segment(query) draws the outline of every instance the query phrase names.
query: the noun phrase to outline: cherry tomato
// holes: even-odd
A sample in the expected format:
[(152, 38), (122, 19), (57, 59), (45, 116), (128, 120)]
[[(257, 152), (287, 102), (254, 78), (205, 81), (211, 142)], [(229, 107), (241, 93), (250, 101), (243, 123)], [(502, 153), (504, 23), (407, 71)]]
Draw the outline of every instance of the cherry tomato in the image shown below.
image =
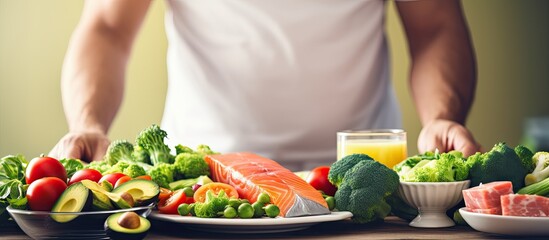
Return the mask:
[(133, 179), (142, 179), (152, 181), (152, 180), (151, 176), (147, 175), (141, 175), (143, 176), (138, 176)]
[(316, 189), (322, 191), (326, 194), (331, 196), (335, 196), (334, 195), (337, 189), (334, 185), (330, 183), (328, 179), (328, 175), (330, 168), (331, 167), (325, 166), (321, 166), (313, 169), (307, 177), (306, 182), (308, 183)]
[(30, 209), (36, 211), (50, 211), (55, 203), (67, 187), (66, 183), (60, 179), (56, 177), (45, 177), (32, 182), (28, 187), (26, 195)]
[(132, 180), (132, 178), (128, 176), (123, 176), (119, 178), (116, 182), (114, 186), (114, 188), (115, 188), (126, 182), (130, 180)]
[(178, 213), (177, 209), (180, 204), (186, 203), (186, 197), (185, 192), (181, 189), (173, 192), (168, 199), (162, 202), (163, 203), (159, 202), (158, 207), (159, 212), (165, 214), (178, 214)]
[(217, 182), (212, 182), (214, 183), (209, 183), (201, 186), (201, 187), (196, 190), (193, 196), (195, 202), (204, 202), (206, 197), (206, 194), (208, 190), (212, 190), (214, 194), (218, 194), (221, 190), (223, 190), (229, 198), (237, 198), (240, 196), (235, 188), (228, 184)]
[(94, 169), (83, 169), (74, 173), (73, 175), (70, 179), (68, 185), (72, 185), (74, 183), (79, 182), (85, 179), (87, 179), (95, 182), (99, 182), (102, 177), (102, 174), (98, 171)]
[(160, 206), (162, 204), (171, 196), (172, 192), (171, 190), (166, 188), (160, 187), (160, 192), (158, 198), (158, 202)]
[(60, 179), (64, 182), (68, 181), (67, 180), (67, 173), (64, 167), (57, 159), (49, 157), (38, 157), (32, 159), (27, 166), (25, 175), (26, 177), (26, 183), (29, 184), (41, 178), (48, 177), (56, 177)]
[(126, 176), (125, 174), (121, 173), (111, 173), (103, 176), (99, 181), (100, 182), (106, 180), (114, 186), (115, 186), (117, 181), (122, 177)]

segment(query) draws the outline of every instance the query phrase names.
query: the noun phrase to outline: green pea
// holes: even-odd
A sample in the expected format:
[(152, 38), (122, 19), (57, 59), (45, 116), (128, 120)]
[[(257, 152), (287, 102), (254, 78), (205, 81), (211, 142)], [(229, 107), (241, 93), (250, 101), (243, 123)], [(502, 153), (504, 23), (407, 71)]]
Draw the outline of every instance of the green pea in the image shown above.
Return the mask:
[(241, 201), (240, 199), (232, 198), (230, 200), (229, 198), (228, 205), (229, 206), (235, 208), (233, 209), (238, 209), (238, 208), (242, 202)]
[(190, 204), (188, 208), (189, 208), (189, 212), (192, 216), (196, 216), (195, 209), (194, 210), (195, 204), (193, 203), (191, 204)]
[(260, 202), (256, 202), (252, 204), (253, 210), (254, 208), (254, 213), (253, 217), (256, 218), (262, 217), (265, 213), (264, 209), (263, 208), (265, 204)]
[(229, 206), (227, 207), (226, 207), (223, 213), (223, 216), (226, 218), (235, 218), (237, 216), (237, 212), (235, 208)]
[(190, 212), (189, 204), (183, 203), (178, 206), (177, 210), (179, 214), (179, 215), (183, 216), (187, 216)]
[(238, 208), (238, 216), (243, 219), (252, 218), (254, 214), (254, 208), (248, 203), (242, 203)]
[(270, 203), (271, 199), (270, 201), (270, 196), (266, 193), (260, 193), (258, 197), (256, 202), (260, 202), (261, 203), (266, 204)]
[(335, 207), (335, 198), (330, 196), (326, 197), (325, 199), (328, 205), (329, 209), (329, 210), (333, 210)]
[(191, 187), (186, 187), (181, 190), (185, 193), (186, 197), (193, 197), (194, 193), (194, 192)]
[(280, 214), (280, 210), (279, 207), (273, 204), (268, 204), (264, 209), (265, 212), (268, 217), (273, 218), (274, 218)]

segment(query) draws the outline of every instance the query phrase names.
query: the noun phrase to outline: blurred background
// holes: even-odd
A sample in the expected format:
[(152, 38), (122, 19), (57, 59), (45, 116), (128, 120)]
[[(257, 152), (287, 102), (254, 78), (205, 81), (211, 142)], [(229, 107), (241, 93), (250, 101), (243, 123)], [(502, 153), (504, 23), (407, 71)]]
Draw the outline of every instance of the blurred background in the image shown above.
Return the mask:
[[(470, 26), (478, 60), (478, 84), (476, 97), (467, 124), (486, 151), (499, 141), (504, 141), (513, 146), (523, 142), (532, 143), (533, 138), (525, 138), (525, 124), (530, 122), (531, 135), (549, 130), (549, 126), (538, 123), (537, 117), (549, 117), (549, 1), (539, 0), (516, 1), (512, 0), (464, 0), (463, 5)], [(0, 0), (0, 156), (22, 153), (29, 159), (43, 153), (47, 153), (68, 130), (62, 107), (59, 81), (63, 59), (71, 34), (79, 19), (84, 1), (64, 0), (20, 0), (16, 1)], [(126, 139), (133, 141), (138, 132), (153, 123), (160, 123), (167, 84), (165, 51), (167, 47), (163, 21), (165, 1), (154, 1), (139, 35), (128, 67), (127, 84), (123, 105), (110, 131), (110, 139)], [(417, 137), (421, 128), (408, 88), (409, 57), (401, 24), (392, 2), (388, 3), (387, 31), (391, 46), (393, 83), (399, 98), (404, 119), (404, 127), (408, 134), (409, 155), (417, 153)], [(334, 132), (334, 145), (337, 136)]]

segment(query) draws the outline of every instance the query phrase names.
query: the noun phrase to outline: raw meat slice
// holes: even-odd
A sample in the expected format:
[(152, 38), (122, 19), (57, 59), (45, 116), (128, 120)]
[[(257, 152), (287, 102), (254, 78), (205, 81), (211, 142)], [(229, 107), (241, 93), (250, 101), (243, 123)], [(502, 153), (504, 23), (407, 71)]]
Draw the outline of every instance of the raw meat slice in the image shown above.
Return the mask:
[(481, 209), (471, 209), (467, 208), (466, 210), (471, 212), (478, 213), (488, 214), (501, 215), (501, 208), (497, 208)]
[(497, 209), (497, 214), (501, 214), (501, 196), (513, 193), (512, 187), (512, 183), (509, 181), (498, 181), (480, 185), (479, 186), (463, 190), (463, 195), (466, 207), (472, 210), (483, 209)]
[(263, 192), (267, 193), (270, 197), (272, 202), (279, 207), (281, 216), (290, 217), (326, 214), (330, 213), (326, 202), (319, 191), (314, 188), (292, 172), (274, 161), (252, 153), (242, 152), (207, 156), (206, 160), (209, 164), (213, 180), (229, 184), (236, 188), (241, 198), (247, 198), (251, 203), (255, 202), (259, 194)]
[(516, 194), (501, 195), (502, 215), (507, 216), (518, 216), (541, 217), (549, 217), (549, 198), (541, 196), (536, 195)]

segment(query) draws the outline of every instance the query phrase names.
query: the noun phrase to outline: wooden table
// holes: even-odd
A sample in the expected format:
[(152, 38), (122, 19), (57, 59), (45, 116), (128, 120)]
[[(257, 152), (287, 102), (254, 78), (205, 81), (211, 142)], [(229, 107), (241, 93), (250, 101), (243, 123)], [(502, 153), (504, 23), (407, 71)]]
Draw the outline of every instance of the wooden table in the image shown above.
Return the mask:
[[(384, 222), (368, 224), (355, 224), (348, 220), (317, 224), (305, 230), (293, 232), (261, 234), (226, 234), (202, 232), (184, 228), (181, 224), (155, 221), (152, 222), (153, 228), (149, 233), (146, 239), (239, 239), (336, 239), (340, 240), (351, 239), (510, 239), (514, 237), (479, 232), (467, 226), (456, 226), (448, 228), (430, 229), (417, 228), (409, 227), (407, 222), (395, 217), (388, 217)], [(0, 227), (0, 239), (8, 239), (12, 240), (23, 239), (30, 239), (16, 226), (4, 227)], [(526, 239), (522, 237), (519, 239)]]

